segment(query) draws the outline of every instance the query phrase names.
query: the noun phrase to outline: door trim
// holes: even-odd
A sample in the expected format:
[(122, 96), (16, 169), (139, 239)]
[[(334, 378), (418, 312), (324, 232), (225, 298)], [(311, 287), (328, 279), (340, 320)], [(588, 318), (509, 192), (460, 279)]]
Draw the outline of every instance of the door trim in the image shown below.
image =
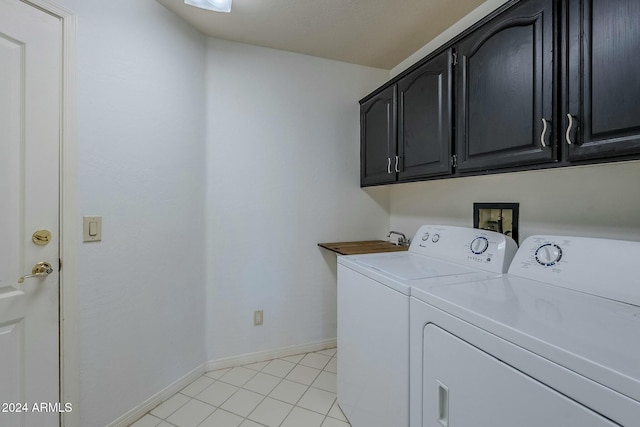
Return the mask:
[(59, 292), (60, 352), (59, 356), (60, 370), (60, 400), (63, 405), (68, 402), (72, 404), (73, 411), (61, 414), (60, 427), (80, 427), (79, 388), (79, 367), (78, 284), (77, 280), (78, 260), (78, 210), (77, 169), (78, 155), (76, 89), (77, 82), (76, 41), (77, 15), (72, 11), (62, 7), (50, 0), (20, 0), (23, 2), (61, 19), (63, 48), (62, 54), (61, 129), (59, 152), (60, 156), (60, 256), (62, 267), (60, 274)]

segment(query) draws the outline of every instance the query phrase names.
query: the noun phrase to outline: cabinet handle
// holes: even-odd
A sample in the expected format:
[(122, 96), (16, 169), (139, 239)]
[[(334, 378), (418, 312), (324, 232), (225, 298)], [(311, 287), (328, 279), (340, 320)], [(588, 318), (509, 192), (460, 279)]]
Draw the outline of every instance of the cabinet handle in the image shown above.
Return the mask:
[(387, 168), (388, 174), (391, 174), (391, 159), (389, 156), (388, 161), (388, 166)]
[(438, 406), (437, 404), (438, 412), (438, 423), (443, 427), (448, 427), (449, 423), (449, 390), (447, 386), (438, 381), (437, 380), (438, 390)]
[(573, 126), (573, 118), (571, 114), (567, 114), (568, 122), (567, 130), (566, 131), (565, 136), (566, 142), (570, 145), (574, 144), (573, 143), (571, 140), (570, 133)]
[(401, 171), (398, 169), (399, 161), (399, 156), (395, 156), (395, 172), (398, 173)]
[(540, 139), (541, 145), (544, 149), (547, 145), (545, 141), (545, 135), (547, 131), (548, 127), (548, 123), (546, 119), (542, 118), (543, 128)]

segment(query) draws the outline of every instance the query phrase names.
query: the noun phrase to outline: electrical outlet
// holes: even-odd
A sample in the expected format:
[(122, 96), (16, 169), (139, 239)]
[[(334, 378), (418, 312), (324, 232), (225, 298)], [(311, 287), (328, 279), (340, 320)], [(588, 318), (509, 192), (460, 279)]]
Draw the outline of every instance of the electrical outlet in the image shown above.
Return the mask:
[(263, 311), (261, 310), (257, 310), (255, 311), (254, 312), (254, 326), (259, 326), (263, 325)]

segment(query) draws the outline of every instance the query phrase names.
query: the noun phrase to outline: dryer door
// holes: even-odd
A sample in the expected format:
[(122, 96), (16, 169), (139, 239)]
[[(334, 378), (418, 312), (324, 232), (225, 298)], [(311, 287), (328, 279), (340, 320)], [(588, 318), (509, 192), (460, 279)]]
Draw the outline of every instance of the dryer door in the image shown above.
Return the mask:
[(476, 427), (480, 426), (503, 427), (586, 427), (610, 427), (619, 426), (586, 407), (563, 395), (433, 324), (428, 324), (424, 329), (423, 390), (422, 427)]

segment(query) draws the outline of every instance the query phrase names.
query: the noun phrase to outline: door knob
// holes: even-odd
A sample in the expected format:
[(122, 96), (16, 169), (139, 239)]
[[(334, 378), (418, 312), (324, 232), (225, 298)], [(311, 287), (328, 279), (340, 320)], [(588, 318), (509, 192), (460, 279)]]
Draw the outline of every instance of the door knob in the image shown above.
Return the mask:
[(18, 283), (23, 283), (25, 278), (40, 277), (45, 277), (54, 271), (50, 263), (44, 261), (36, 263), (32, 269), (32, 274), (27, 275), (23, 276), (18, 279)]

